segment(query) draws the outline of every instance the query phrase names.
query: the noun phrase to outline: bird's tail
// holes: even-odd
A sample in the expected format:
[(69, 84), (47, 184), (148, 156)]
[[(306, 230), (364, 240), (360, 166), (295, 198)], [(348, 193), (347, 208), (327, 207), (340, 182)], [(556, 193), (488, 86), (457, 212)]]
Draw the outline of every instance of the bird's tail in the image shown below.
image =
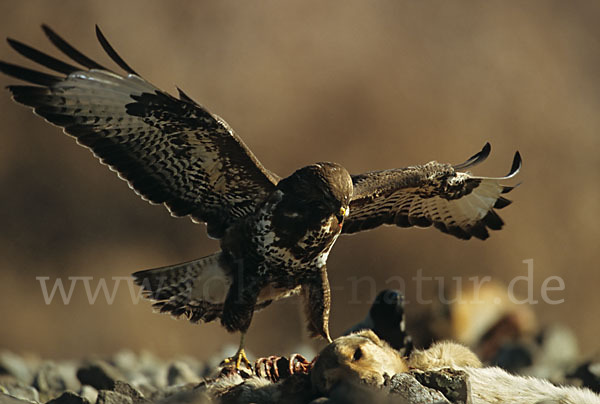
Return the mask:
[(153, 269), (140, 271), (133, 274), (135, 282), (143, 288), (144, 297), (154, 301), (153, 307), (163, 313), (169, 313), (176, 317), (184, 316), (193, 322), (203, 321), (208, 322), (220, 317), (222, 313), (224, 302), (232, 282), (232, 276), (231, 271), (224, 263), (221, 252), (206, 257), (184, 263)]

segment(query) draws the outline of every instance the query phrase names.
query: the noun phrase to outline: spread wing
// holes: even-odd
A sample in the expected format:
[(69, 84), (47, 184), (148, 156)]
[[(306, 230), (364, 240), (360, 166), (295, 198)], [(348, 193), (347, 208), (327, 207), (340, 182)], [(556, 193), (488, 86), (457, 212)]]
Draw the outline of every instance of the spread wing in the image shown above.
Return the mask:
[(454, 166), (432, 162), (423, 165), (405, 168), (371, 172), (353, 176), (354, 192), (350, 207), (350, 216), (344, 220), (343, 233), (351, 233), (371, 229), (384, 224), (406, 227), (416, 226), (425, 227), (433, 225), (442, 231), (463, 239), (478, 238), (483, 240), (489, 236), (488, 229), (499, 230), (503, 226), (503, 222), (494, 209), (500, 209), (512, 203), (501, 195), (511, 191), (514, 187), (502, 185), (500, 181), (515, 177), (521, 166), (521, 158), (519, 152), (515, 154), (511, 170), (507, 176), (498, 178), (478, 177), (459, 170), (471, 167), (485, 160), (489, 154), (491, 148), (488, 142), (481, 151), (473, 156), (464, 163)]
[(121, 59), (96, 26), (98, 40), (106, 52), (126, 73), (118, 74), (107, 69), (82, 54), (47, 27), (43, 26), (44, 31), (52, 43), (74, 62), (79, 63), (83, 68), (59, 60), (12, 39), (7, 39), (12, 48), (22, 55), (59, 74), (48, 74), (0, 61), (0, 71), (35, 85), (14, 85), (8, 87), (15, 101), (32, 107), (36, 113), (52, 123), (61, 127), (119, 175), (143, 198), (155, 204), (164, 204), (173, 216), (190, 216), (195, 222), (206, 222), (208, 234), (219, 239), (230, 224), (254, 210), (255, 206), (275, 188), (277, 177), (265, 169), (224, 120), (200, 106), (179, 90), (179, 99), (167, 94), (143, 79)]

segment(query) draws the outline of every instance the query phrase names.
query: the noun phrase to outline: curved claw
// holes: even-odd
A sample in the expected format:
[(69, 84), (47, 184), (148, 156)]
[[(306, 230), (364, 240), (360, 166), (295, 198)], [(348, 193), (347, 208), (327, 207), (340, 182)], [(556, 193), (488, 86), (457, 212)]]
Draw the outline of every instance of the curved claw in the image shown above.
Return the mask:
[(240, 370), (242, 362), (246, 367), (248, 369), (252, 371), (252, 365), (246, 356), (244, 349), (240, 348), (236, 354), (231, 357), (225, 359), (221, 362), (221, 366), (229, 366), (234, 365), (236, 370)]
[(300, 354), (291, 354), (289, 361), (286, 357), (276, 356), (263, 357), (256, 360), (254, 366), (254, 373), (258, 376), (269, 380), (274, 383), (295, 374), (308, 374), (312, 368), (314, 361), (310, 362)]
[(275, 356), (271, 356), (267, 357), (263, 357), (256, 360), (254, 366), (255, 374), (260, 377), (266, 378), (273, 382), (277, 382), (280, 377), (279, 371), (277, 363), (283, 357)]
[(290, 374), (308, 374), (312, 368), (314, 361), (309, 362), (306, 358), (299, 354), (291, 354), (289, 362), (289, 368)]

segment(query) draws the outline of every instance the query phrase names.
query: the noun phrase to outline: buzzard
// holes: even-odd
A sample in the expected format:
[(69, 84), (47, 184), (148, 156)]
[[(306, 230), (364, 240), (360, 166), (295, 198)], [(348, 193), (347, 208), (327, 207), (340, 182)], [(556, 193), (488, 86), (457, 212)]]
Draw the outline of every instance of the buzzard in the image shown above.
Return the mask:
[(72, 61), (64, 62), (9, 37), (8, 43), (18, 53), (54, 72), (47, 73), (0, 61), (1, 72), (30, 84), (8, 86), (15, 101), (32, 108), (37, 115), (60, 127), (126, 181), (133, 190), (150, 203), (162, 204), (176, 217), (189, 216), (193, 221), (206, 223), (209, 236), (220, 240), (221, 250), (213, 255), (177, 265), (137, 272), (133, 275), (158, 310), (195, 322), (219, 320), (228, 331), (241, 333), (240, 348), (235, 358), (237, 367), (244, 360), (243, 341), (254, 312), (276, 300), (298, 293), (304, 298), (308, 328), (311, 335), (331, 340), (328, 329), (330, 291), (326, 269), (327, 257), (338, 236), (387, 225), (428, 227), (432, 225), (444, 232), (462, 239), (487, 239), (488, 229), (499, 230), (504, 224), (495, 211), (511, 203), (502, 195), (513, 189), (500, 181), (513, 177), (519, 170), (522, 161), (517, 151), (509, 175), (498, 178), (478, 177), (461, 171), (485, 160), (491, 150), (489, 144), (463, 164), (453, 165), (430, 162), (423, 165), (352, 175), (339, 164), (328, 162), (311, 164), (282, 179), (265, 168), (223, 119), (204, 108), (179, 89), (178, 98), (160, 90), (141, 77), (117, 54), (96, 26), (96, 34), (102, 48), (124, 72), (118, 73), (99, 64), (78, 51), (47, 26), (41, 26), (48, 39)]

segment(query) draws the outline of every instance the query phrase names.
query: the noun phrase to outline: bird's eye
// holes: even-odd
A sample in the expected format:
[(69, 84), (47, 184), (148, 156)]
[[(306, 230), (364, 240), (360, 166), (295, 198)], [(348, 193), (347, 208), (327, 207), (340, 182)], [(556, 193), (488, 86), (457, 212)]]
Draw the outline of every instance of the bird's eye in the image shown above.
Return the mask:
[(363, 355), (362, 349), (359, 346), (355, 351), (353, 356), (353, 360), (356, 361), (361, 359)]

